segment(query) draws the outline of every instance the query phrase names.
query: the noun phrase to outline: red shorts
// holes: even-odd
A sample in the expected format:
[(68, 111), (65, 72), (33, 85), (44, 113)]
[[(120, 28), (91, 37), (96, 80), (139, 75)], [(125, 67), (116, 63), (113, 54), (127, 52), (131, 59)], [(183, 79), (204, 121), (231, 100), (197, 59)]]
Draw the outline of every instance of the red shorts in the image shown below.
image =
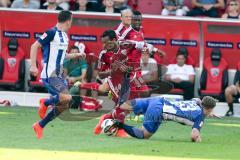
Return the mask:
[(144, 92), (149, 91), (149, 88), (145, 83), (143, 79), (140, 71), (133, 73), (133, 75), (131, 75), (131, 80), (130, 87), (131, 85), (131, 90), (129, 98), (130, 99), (140, 98), (143, 91)]
[[(146, 85), (145, 85), (144, 81), (141, 76), (141, 72), (134, 72), (130, 74), (130, 80), (131, 78), (130, 85), (131, 91), (129, 97), (129, 99), (132, 99), (141, 97), (141, 93), (144, 92), (149, 91), (149, 87)], [(116, 102), (118, 99), (119, 91), (120, 91), (122, 86), (123, 76), (120, 77), (119, 75), (115, 77), (109, 77), (108, 80), (108, 84), (113, 95), (113, 100)]]

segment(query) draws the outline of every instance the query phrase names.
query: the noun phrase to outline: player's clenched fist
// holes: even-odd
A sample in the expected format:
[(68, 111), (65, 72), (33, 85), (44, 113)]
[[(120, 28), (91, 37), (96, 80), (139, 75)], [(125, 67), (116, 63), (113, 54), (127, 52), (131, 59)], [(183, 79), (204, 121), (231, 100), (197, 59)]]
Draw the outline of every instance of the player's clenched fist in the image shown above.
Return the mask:
[(192, 142), (201, 142), (201, 137), (198, 129), (194, 128), (192, 129), (191, 138)]

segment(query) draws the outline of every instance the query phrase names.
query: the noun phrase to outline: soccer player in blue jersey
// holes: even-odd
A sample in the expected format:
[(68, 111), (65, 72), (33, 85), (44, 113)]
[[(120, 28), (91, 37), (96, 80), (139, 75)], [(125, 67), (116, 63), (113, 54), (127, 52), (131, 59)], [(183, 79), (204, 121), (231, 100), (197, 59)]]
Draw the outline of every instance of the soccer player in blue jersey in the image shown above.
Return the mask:
[[(72, 13), (68, 11), (61, 11), (58, 15), (58, 22), (55, 26), (44, 33), (31, 47), (30, 56), (31, 60), (31, 64), (30, 71), (32, 75), (37, 76), (38, 72), (36, 61), (37, 53), (39, 48), (42, 48), (43, 52), (43, 56), (44, 64), (43, 69), (41, 73), (41, 78), (44, 85), (48, 90), (51, 95), (50, 99), (45, 99), (42, 101), (40, 101), (40, 106), (38, 112), (41, 120), (32, 125), (38, 139), (42, 137), (43, 132), (43, 128), (52, 120), (58, 116), (64, 111), (69, 108), (69, 103), (72, 98), (68, 91), (68, 87), (66, 81), (64, 77), (63, 66), (63, 62), (65, 58), (70, 59), (85, 56), (85, 53), (81, 53), (67, 54), (69, 40), (66, 32), (70, 29), (72, 21)], [(47, 108), (50, 105), (56, 106), (45, 116)]]
[(195, 98), (191, 100), (187, 101), (176, 101), (172, 102), (160, 97), (154, 97), (139, 99), (141, 98), (128, 101), (120, 106), (123, 110), (129, 111), (133, 111), (137, 115), (144, 114), (143, 124), (142, 128), (138, 128), (124, 124), (115, 119), (114, 124), (113, 122), (113, 127), (123, 128), (130, 136), (140, 139), (148, 139), (156, 132), (160, 125), (163, 120), (169, 120), (177, 122), (181, 124), (188, 125), (192, 126), (191, 139), (194, 142), (201, 142), (200, 129), (202, 128), (204, 121), (205, 116), (211, 116), (211, 112), (216, 105), (216, 100), (209, 96), (205, 96), (202, 100)]

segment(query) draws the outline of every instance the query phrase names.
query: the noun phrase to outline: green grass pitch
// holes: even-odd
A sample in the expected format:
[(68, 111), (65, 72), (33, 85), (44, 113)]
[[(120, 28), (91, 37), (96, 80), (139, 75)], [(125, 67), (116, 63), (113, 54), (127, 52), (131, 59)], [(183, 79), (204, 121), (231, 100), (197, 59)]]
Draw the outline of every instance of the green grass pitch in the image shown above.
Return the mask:
[[(123, 138), (109, 137), (104, 135), (94, 136), (93, 129), (98, 120), (96, 119), (78, 122), (68, 122), (57, 119), (52, 122), (45, 128), (42, 140), (37, 140), (31, 126), (34, 122), (38, 120), (37, 112), (37, 108), (27, 108), (23, 107), (11, 108), (4, 108), (0, 107), (0, 160), (76, 160), (122, 160), (136, 160), (140, 159), (147, 160), (163, 159), (170, 160), (192, 159), (196, 160), (201, 159), (236, 160), (240, 159), (240, 119), (235, 118), (213, 119), (206, 119), (205, 124), (201, 132), (202, 138), (202, 143), (194, 143), (190, 142), (190, 135), (191, 127), (181, 125), (171, 122), (164, 122), (160, 127), (156, 134), (149, 140), (140, 140), (132, 138)], [(127, 121), (127, 123), (140, 126), (140, 123)]]

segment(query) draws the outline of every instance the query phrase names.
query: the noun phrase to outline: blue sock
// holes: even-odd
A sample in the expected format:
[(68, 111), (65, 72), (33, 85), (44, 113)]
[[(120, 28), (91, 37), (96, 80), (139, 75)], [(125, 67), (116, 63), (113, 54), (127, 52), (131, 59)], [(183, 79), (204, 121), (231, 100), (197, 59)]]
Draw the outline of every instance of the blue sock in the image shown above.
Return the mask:
[(128, 100), (130, 92), (130, 78), (126, 76), (125, 76), (121, 85), (122, 86), (120, 90), (118, 104), (121, 105)]
[(57, 105), (59, 101), (59, 96), (57, 95), (53, 96), (49, 97), (51, 98), (45, 100), (44, 103), (44, 105), (48, 106), (51, 105)]
[(60, 113), (57, 108), (58, 107), (54, 107), (47, 115), (46, 117), (39, 122), (39, 124), (43, 129), (46, 125), (47, 124), (58, 116)]
[(123, 124), (122, 128), (131, 136), (139, 139), (144, 139), (144, 135), (143, 131), (138, 128), (131, 126), (130, 126)]

